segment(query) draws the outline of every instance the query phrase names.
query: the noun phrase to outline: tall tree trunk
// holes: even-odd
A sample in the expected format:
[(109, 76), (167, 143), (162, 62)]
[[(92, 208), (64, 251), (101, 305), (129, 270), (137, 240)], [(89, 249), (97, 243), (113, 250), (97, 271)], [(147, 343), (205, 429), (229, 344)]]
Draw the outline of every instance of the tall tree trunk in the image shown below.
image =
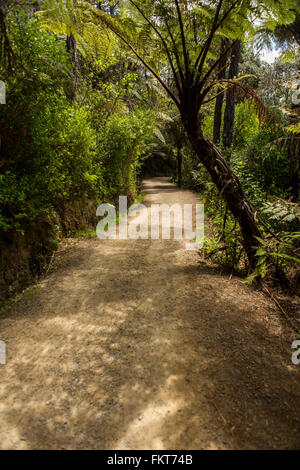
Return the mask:
[(300, 135), (296, 135), (291, 138), (291, 140), (288, 152), (289, 154), (289, 184), (291, 188), (291, 194), (293, 203), (298, 201), (299, 195), (299, 183), (300, 185), (299, 172), (300, 168), (299, 161), (300, 140)]
[(256, 264), (256, 253), (259, 243), (256, 237), (262, 237), (256, 221), (256, 212), (247, 198), (244, 193), (238, 178), (229, 166), (213, 142), (204, 138), (198, 121), (188, 119), (185, 123), (187, 134), (194, 151), (200, 161), (209, 173), (220, 194), (226, 202), (229, 209), (239, 224), (241, 229), (243, 240), (243, 245), (249, 261), (249, 271), (253, 270)]
[[(214, 115), (214, 121), (213, 140), (217, 145), (220, 141), (221, 133), (222, 109), (223, 105), (224, 95), (221, 88), (218, 88), (218, 93), (215, 104)], [(225, 66), (227, 57), (225, 55), (219, 63), (219, 69), (220, 71), (218, 75), (219, 79), (225, 78), (226, 70)], [(229, 43), (227, 39), (222, 39), (220, 51), (220, 57)]]
[[(226, 147), (230, 147), (232, 143), (233, 137), (233, 132), (235, 109), (235, 90), (233, 86), (227, 90), (226, 95), (226, 105), (224, 115), (223, 141), (223, 145)], [(233, 79), (237, 76), (240, 57), (241, 41), (237, 40), (232, 49), (231, 63), (230, 65), (228, 77), (229, 79)]]
[(71, 54), (73, 65), (74, 88), (74, 89), (75, 90), (70, 93), (70, 97), (71, 101), (75, 98), (78, 81), (79, 68), (78, 55), (76, 40), (72, 33), (68, 35), (66, 40), (67, 52)]
[(8, 36), (6, 21), (6, 12), (2, 6), (0, 6), (0, 62), (3, 66), (4, 65), (6, 60), (7, 62), (7, 66), (9, 71), (12, 71), (13, 53), (12, 47)]
[(181, 146), (178, 146), (177, 151), (177, 183), (179, 188), (181, 188), (182, 184), (182, 159)]

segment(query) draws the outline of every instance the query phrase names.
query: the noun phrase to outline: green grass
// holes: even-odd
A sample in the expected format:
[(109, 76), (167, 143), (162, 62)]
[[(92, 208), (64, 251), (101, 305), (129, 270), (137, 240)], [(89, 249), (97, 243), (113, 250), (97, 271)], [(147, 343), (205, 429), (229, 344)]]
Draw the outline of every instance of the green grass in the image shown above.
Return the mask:
[(140, 192), (136, 197), (134, 202), (135, 204), (140, 203), (143, 201), (146, 195), (146, 193), (144, 192)]
[(90, 239), (96, 237), (96, 233), (95, 229), (89, 227), (85, 229), (81, 229), (77, 230), (73, 235), (72, 233), (72, 237), (77, 238)]

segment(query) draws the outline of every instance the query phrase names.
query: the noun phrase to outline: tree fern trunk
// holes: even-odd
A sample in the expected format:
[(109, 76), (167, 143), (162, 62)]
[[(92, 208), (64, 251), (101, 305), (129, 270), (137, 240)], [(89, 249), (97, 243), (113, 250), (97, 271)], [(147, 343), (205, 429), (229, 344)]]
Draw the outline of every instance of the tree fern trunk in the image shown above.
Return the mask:
[[(232, 143), (233, 137), (234, 120), (235, 110), (235, 90), (233, 86), (227, 90), (226, 95), (226, 105), (224, 115), (223, 141), (223, 145), (226, 147), (230, 147)], [(232, 55), (231, 57), (232, 61), (230, 65), (228, 77), (230, 80), (237, 76), (238, 72), (238, 68), (240, 57), (240, 52), (241, 42), (237, 40), (232, 49)]]
[(78, 81), (79, 67), (78, 58), (78, 54), (76, 40), (73, 35), (72, 32), (71, 34), (67, 36), (66, 44), (67, 46), (67, 51), (71, 54), (73, 65), (74, 88), (74, 91), (71, 92), (70, 97), (72, 101), (75, 98)]
[(299, 162), (299, 154), (300, 146), (299, 139), (300, 135), (296, 135), (291, 138), (289, 149), (289, 184), (291, 188), (291, 193), (292, 201), (297, 202), (299, 195), (299, 185), (300, 181), (299, 174), (300, 167)]
[(181, 147), (178, 147), (177, 152), (177, 183), (179, 188), (181, 188), (182, 184), (182, 158)]
[(217, 148), (214, 143), (203, 137), (200, 127), (196, 123), (195, 127), (189, 126), (187, 130), (188, 136), (192, 146), (200, 162), (205, 166), (222, 197), (226, 202), (229, 209), (239, 224), (241, 229), (243, 240), (243, 245), (249, 261), (249, 271), (253, 270), (256, 264), (256, 253), (259, 243), (256, 237), (262, 237), (256, 221), (256, 214), (254, 209), (246, 197), (244, 193), (238, 178), (229, 166)]
[[(221, 94), (219, 94), (216, 99), (214, 113), (214, 122), (213, 139), (216, 144), (220, 143), (221, 131), (222, 111), (224, 96), (220, 87), (217, 92)], [(220, 72), (218, 75), (219, 79), (225, 78), (226, 70), (225, 66), (226, 62), (226, 56), (224, 56), (220, 62), (219, 66)], [(221, 56), (227, 46), (228, 40), (222, 39), (220, 51)]]

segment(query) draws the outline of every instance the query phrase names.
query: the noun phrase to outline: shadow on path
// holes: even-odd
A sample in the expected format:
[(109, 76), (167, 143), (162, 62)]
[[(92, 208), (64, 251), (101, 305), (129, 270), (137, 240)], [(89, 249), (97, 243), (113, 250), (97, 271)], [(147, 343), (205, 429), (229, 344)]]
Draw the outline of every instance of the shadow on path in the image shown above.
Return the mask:
[[(267, 299), (235, 278), (230, 282), (212, 267), (199, 267), (198, 253), (186, 251), (183, 242), (163, 240), (94, 240), (82, 241), (60, 268), (38, 287), (32, 296), (23, 296), (0, 324), (1, 336), (7, 343), (7, 365), (0, 368), (0, 448), (27, 449), (93, 448), (104, 449), (213, 449), (281, 448), (300, 449), (300, 375), (297, 366), (292, 366), (290, 345), (282, 341), (283, 326), (280, 318)], [(146, 184), (147, 202), (195, 202), (195, 196), (191, 193), (178, 190), (162, 179)], [(149, 193), (152, 184), (156, 184), (157, 192)]]

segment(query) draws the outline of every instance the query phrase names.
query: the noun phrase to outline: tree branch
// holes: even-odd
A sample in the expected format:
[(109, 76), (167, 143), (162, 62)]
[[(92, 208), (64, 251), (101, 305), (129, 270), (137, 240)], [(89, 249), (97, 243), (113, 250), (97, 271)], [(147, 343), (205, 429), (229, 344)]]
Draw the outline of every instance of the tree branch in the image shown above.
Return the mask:
[(201, 58), (201, 62), (198, 68), (197, 74), (197, 78), (198, 80), (201, 75), (202, 69), (205, 59), (210, 48), (210, 47), (213, 37), (215, 33), (219, 28), (231, 12), (241, 0), (235, 0), (228, 10), (226, 11), (220, 21), (218, 22), (220, 11), (223, 1), (224, 0), (220, 0), (218, 6), (215, 16), (214, 20), (209, 37), (205, 43), (199, 54), (195, 64), (195, 68), (196, 68)]
[(151, 73), (159, 82), (177, 106), (179, 108), (180, 108), (180, 104), (177, 98), (176, 97), (169, 88), (159, 76), (153, 69), (150, 65), (145, 62), (145, 61), (133, 47), (120, 33), (115, 30), (113, 32), (123, 41), (136, 56)]
[(183, 85), (184, 81), (184, 77), (179, 57), (177, 48), (174, 37), (169, 26), (167, 19), (165, 19), (165, 23), (169, 34), (173, 45), (173, 50), (175, 57), (178, 69), (182, 83)]
[(133, 0), (129, 0), (130, 3), (135, 7), (145, 20), (152, 28), (160, 39), (165, 49), (168, 59), (170, 65), (172, 70), (177, 88), (180, 94), (181, 91), (180, 84), (181, 83), (179, 83), (175, 68), (172, 60), (168, 46), (165, 40), (160, 32), (154, 24), (147, 17), (139, 6)]
[(185, 36), (183, 24), (182, 17), (178, 0), (175, 0), (176, 8), (179, 22), (181, 35), (183, 50), (184, 59), (186, 76), (187, 81), (188, 81), (189, 73), (189, 58), (186, 46)]
[(195, 70), (198, 66), (198, 64), (201, 58), (201, 62), (198, 70), (202, 68), (204, 62), (207, 54), (214, 35), (216, 29), (217, 23), (222, 5), (223, 4), (223, 0), (219, 0), (212, 26), (210, 32), (208, 39), (205, 42), (196, 60), (195, 65)]
[[(207, 79), (208, 79), (215, 68), (222, 60), (226, 56), (229, 51), (234, 45), (237, 41), (237, 39), (230, 44), (215, 62), (211, 67), (204, 77), (202, 81), (203, 83), (204, 84)], [(230, 62), (225, 66), (227, 67), (231, 62)], [(218, 72), (219, 74), (219, 71)]]

